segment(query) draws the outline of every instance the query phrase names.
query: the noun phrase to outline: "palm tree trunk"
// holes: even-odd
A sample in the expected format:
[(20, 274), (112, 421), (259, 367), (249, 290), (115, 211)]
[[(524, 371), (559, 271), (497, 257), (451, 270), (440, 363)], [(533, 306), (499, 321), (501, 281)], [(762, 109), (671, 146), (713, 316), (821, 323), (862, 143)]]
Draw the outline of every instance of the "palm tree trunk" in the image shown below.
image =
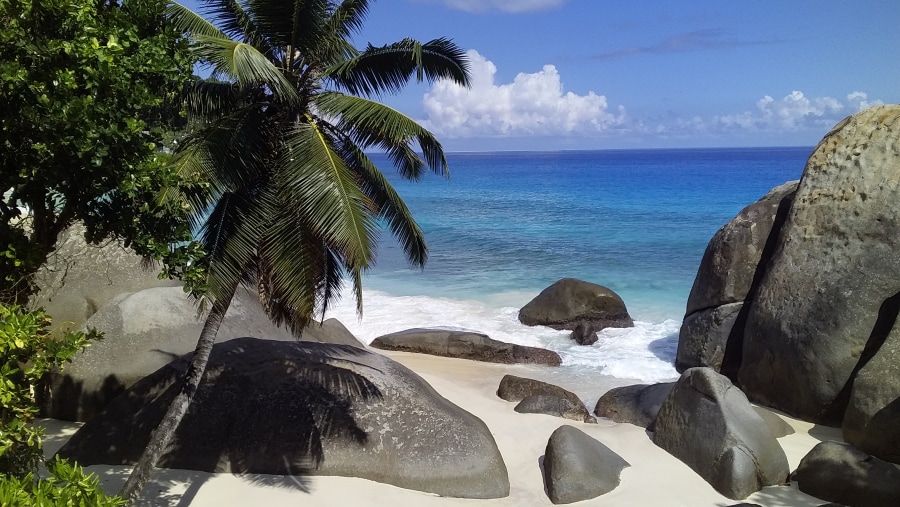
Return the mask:
[(206, 320), (189, 366), (182, 380), (182, 387), (170, 405), (159, 425), (153, 432), (149, 442), (120, 493), (120, 495), (132, 505), (148, 481), (152, 470), (169, 444), (188, 409), (194, 397), (207, 366), (216, 335), (234, 294), (234, 290), (226, 297), (215, 301)]

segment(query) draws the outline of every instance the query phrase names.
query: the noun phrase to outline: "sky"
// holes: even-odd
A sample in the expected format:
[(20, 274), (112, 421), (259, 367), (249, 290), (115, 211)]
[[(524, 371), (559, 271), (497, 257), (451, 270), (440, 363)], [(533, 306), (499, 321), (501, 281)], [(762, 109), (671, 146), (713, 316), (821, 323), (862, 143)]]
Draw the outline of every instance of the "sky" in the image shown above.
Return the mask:
[(466, 51), (471, 65), (472, 87), (466, 90), (447, 82), (411, 85), (401, 94), (379, 99), (430, 128), (448, 151), (611, 149), (687, 147), (814, 146), (841, 118), (872, 105), (900, 102), (900, 0), (757, 0), (753, 1), (685, 0), (373, 0), (365, 27), (354, 39), (358, 47), (383, 45), (409, 36), (423, 41), (447, 36)]

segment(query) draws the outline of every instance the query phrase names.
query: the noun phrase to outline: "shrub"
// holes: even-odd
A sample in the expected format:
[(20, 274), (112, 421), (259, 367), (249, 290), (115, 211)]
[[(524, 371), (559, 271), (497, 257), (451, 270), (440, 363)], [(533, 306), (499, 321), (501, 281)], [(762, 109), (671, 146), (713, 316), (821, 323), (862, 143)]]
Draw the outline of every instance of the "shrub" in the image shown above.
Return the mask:
[[(50, 339), (51, 319), (42, 310), (24, 311), (21, 307), (0, 305), (0, 505), (7, 506), (29, 505), (49, 506), (62, 505), (106, 506), (121, 505), (124, 501), (116, 497), (105, 497), (96, 477), (85, 474), (81, 468), (59, 459), (44, 461), (41, 441), (43, 429), (32, 424), (38, 412), (36, 393), (41, 385), (41, 378), (52, 369), (61, 367), (92, 340), (102, 337), (94, 330), (84, 333), (66, 333), (60, 338)], [(41, 479), (38, 475), (38, 468), (41, 463), (45, 464), (49, 477)]]

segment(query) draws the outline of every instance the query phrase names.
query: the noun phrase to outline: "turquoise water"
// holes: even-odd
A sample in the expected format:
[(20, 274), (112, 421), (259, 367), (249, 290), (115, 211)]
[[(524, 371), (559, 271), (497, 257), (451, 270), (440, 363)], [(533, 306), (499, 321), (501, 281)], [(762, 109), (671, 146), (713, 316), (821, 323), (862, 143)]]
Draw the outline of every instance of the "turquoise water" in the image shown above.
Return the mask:
[[(710, 237), (744, 207), (785, 181), (799, 178), (811, 148), (762, 148), (748, 149), (624, 150), (620, 151), (463, 153), (449, 153), (450, 182), (433, 175), (413, 184), (395, 176), (383, 156), (374, 159), (390, 177), (425, 233), (431, 254), (425, 270), (409, 269), (397, 244), (387, 236), (381, 240), (377, 265), (364, 278), (365, 310), (363, 321), (357, 319), (350, 304), (338, 305), (332, 312), (367, 342), (382, 333), (414, 327), (455, 327), (483, 331), (495, 338), (558, 350), (568, 365), (616, 376), (652, 380), (671, 376), (677, 332), (696, 271)], [(572, 346), (565, 333), (518, 325), (514, 313), (541, 290), (562, 277), (574, 277), (607, 286), (621, 295), (637, 324), (634, 330), (608, 330), (593, 347)]]

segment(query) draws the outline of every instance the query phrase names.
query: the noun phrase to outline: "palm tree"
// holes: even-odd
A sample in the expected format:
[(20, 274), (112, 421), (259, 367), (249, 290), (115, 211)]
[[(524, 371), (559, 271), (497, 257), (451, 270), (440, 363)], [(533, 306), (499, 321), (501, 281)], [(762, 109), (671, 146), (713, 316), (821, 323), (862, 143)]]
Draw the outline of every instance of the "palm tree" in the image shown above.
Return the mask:
[(191, 37), (200, 60), (211, 66), (213, 79), (196, 83), (188, 101), (191, 131), (172, 158), (183, 178), (195, 182), (190, 191), (172, 189), (163, 198), (178, 200), (191, 211), (208, 259), (205, 299), (212, 303), (183, 385), (123, 488), (122, 495), (133, 502), (138, 495), (189, 406), (202, 377), (221, 322), (239, 285), (256, 289), (269, 318), (297, 334), (338, 295), (344, 276), (352, 282), (358, 310), (362, 311), (361, 273), (373, 264), (377, 230), (383, 220), (401, 243), (411, 265), (423, 266), (428, 255), (423, 235), (401, 198), (363, 150), (374, 148), (384, 151), (402, 176), (415, 181), (428, 170), (446, 177), (449, 168), (441, 145), (430, 132), (399, 112), (371, 99), (398, 91), (414, 76), (419, 80), (449, 79), (468, 87), (468, 64), (463, 53), (452, 41), (442, 38), (423, 43), (408, 38), (386, 46), (356, 49), (347, 39), (360, 29), (368, 9), (368, 0), (204, 0), (206, 19), (174, 2), (167, 10), (172, 20)]

